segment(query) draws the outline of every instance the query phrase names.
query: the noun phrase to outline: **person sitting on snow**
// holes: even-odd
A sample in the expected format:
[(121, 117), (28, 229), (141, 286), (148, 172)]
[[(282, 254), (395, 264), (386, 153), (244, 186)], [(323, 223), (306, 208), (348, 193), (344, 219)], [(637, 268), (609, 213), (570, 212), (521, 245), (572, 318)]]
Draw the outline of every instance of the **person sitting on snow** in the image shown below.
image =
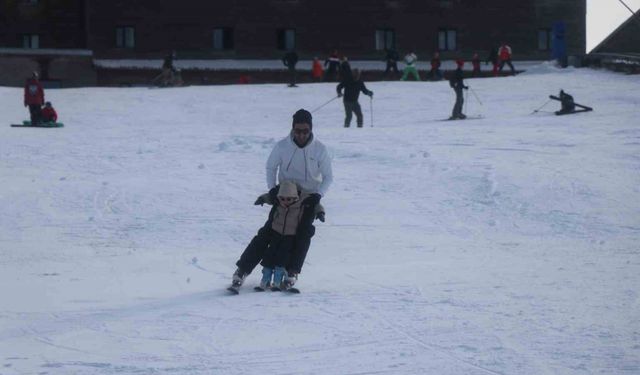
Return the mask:
[(562, 114), (567, 113), (571, 113), (575, 111), (575, 103), (573, 98), (574, 97), (570, 95), (561, 90), (559, 94), (559, 96), (561, 103), (561, 110), (558, 112)]
[[(314, 208), (304, 204), (305, 200), (310, 194), (299, 190), (298, 186), (293, 181), (284, 181), (278, 187), (275, 201), (268, 192), (261, 196), (260, 200), (267, 204), (272, 204), (274, 208), (271, 223), (268, 234), (269, 242), (261, 263), (263, 267), (260, 287), (264, 289), (272, 286), (279, 289), (288, 276), (286, 268), (295, 250), (297, 231), (305, 211)], [(324, 216), (324, 211), (319, 204), (315, 207), (315, 216)]]
[(46, 101), (45, 106), (42, 110), (41, 114), (42, 118), (42, 121), (47, 122), (53, 122), (53, 123), (57, 122), (57, 117), (58, 119), (57, 113), (55, 110), (52, 106), (51, 102), (47, 102)]

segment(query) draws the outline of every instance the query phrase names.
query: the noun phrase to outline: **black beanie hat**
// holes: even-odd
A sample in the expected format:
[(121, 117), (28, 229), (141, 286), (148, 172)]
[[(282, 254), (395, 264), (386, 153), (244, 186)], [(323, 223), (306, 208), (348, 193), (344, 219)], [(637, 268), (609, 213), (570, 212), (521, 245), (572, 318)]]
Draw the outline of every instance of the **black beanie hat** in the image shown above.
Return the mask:
[(293, 116), (292, 127), (297, 123), (305, 123), (310, 125), (310, 128), (312, 128), (312, 116), (310, 112), (306, 110), (303, 109), (299, 109)]

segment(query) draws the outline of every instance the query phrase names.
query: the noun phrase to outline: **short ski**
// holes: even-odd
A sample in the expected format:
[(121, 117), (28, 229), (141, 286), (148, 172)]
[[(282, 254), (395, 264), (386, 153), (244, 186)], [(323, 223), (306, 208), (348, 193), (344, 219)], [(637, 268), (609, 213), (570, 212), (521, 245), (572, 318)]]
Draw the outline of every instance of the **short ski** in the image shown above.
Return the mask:
[(278, 292), (286, 292), (294, 294), (299, 294), (300, 292), (301, 291), (297, 288), (293, 287), (285, 288), (287, 287), (279, 287), (273, 286), (275, 287), (271, 287), (271, 291)]
[(239, 294), (239, 290), (240, 286), (235, 286), (231, 285), (233, 286), (229, 286), (226, 290), (230, 292), (230, 294), (237, 295)]

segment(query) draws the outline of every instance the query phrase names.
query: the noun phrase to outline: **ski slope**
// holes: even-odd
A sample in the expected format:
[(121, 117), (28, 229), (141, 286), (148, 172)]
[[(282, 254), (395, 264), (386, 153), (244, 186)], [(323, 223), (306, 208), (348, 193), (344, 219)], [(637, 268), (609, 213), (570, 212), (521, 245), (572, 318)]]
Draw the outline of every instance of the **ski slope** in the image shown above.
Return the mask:
[[(225, 294), (237, 258), (267, 217), (268, 208), (253, 205), (256, 196), (266, 191), (265, 161), (274, 143), (289, 133), (292, 115), (298, 108), (315, 109), (335, 96), (335, 84), (310, 84), (291, 89), (281, 85), (208, 86), (165, 89), (131, 88), (94, 88), (47, 90), (64, 129), (21, 129), (8, 126), (27, 117), (19, 88), (0, 89), (0, 374), (368, 374), (525, 375), (640, 374), (640, 77), (586, 69), (557, 69), (545, 63), (517, 77), (467, 80), (484, 105), (470, 95), (464, 112), (484, 119), (447, 122), (455, 98), (447, 82), (367, 82), (375, 93), (373, 101), (361, 96), (366, 127), (344, 129), (342, 104), (338, 99), (314, 113), (314, 134), (332, 151), (335, 180), (324, 200), (328, 221), (319, 224), (299, 284), (302, 295), (251, 292), (259, 277), (259, 268), (249, 276), (239, 297)], [(577, 102), (594, 107), (594, 112), (560, 117), (547, 112), (530, 113), (563, 87)], [(559, 102), (550, 102), (542, 111), (559, 110)]]

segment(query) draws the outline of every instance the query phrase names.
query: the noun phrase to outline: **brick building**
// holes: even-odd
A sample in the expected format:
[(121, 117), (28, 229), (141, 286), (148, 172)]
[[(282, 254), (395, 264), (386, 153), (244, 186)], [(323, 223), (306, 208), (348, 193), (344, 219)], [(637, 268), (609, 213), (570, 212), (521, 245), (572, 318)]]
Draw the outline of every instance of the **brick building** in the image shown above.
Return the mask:
[(586, 0), (347, 0), (237, 0), (229, 2), (205, 0), (2, 0), (0, 11), (0, 48), (21, 49), (79, 49), (91, 51), (94, 58), (105, 59), (136, 58), (158, 58), (175, 49), (179, 58), (200, 59), (224, 58), (243, 59), (278, 59), (286, 49), (295, 48), (301, 57), (325, 56), (335, 48), (352, 59), (379, 59), (385, 47), (395, 47), (401, 54), (412, 49), (425, 58), (439, 49), (444, 60), (477, 52), (484, 56), (492, 46), (507, 40), (514, 52), (514, 59), (546, 59), (550, 57), (554, 34), (552, 25), (562, 23), (567, 53), (571, 55), (584, 55), (586, 43)]

